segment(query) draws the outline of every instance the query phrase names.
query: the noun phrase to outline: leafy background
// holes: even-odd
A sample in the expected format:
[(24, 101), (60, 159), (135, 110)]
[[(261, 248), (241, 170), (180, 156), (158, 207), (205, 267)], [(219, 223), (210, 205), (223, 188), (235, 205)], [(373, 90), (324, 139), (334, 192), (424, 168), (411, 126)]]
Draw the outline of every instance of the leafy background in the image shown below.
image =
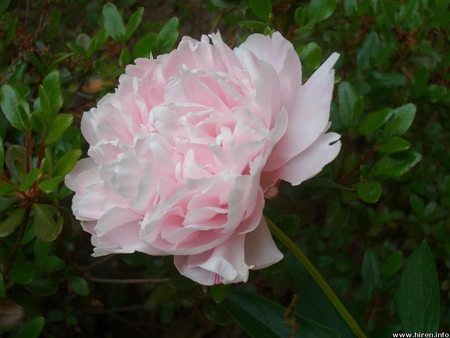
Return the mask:
[(336, 87), (332, 109), (332, 130), (341, 134), (343, 146), (339, 157), (320, 174), (296, 188), (282, 183), (280, 195), (266, 204), (265, 212), (309, 257), (369, 337), (390, 337), (392, 332), (423, 332), (450, 331), (450, 159), (449, 148), (450, 112), (450, 17), (448, 0), (369, 1), (347, 0), (280, 1), (260, 0), (163, 1), (118, 0), (108, 3), (98, 0), (0, 0), (0, 144), (0, 268), (0, 333), (7, 337), (121, 337), (132, 334), (136, 337), (350, 337), (354, 335), (313, 280), (287, 249), (279, 242), (287, 257), (281, 262), (260, 272), (252, 272), (248, 284), (204, 288), (178, 275), (170, 257), (152, 257), (137, 253), (93, 259), (90, 240), (70, 213), (71, 193), (63, 184), (63, 178), (88, 148), (78, 128), (83, 111), (93, 108), (102, 96), (114, 90), (118, 77), (135, 58), (169, 53), (184, 34), (196, 38), (218, 29), (231, 47), (238, 45), (251, 33), (269, 34), (276, 29), (293, 43), (303, 63), (305, 81), (333, 51), (342, 54), (336, 67)]

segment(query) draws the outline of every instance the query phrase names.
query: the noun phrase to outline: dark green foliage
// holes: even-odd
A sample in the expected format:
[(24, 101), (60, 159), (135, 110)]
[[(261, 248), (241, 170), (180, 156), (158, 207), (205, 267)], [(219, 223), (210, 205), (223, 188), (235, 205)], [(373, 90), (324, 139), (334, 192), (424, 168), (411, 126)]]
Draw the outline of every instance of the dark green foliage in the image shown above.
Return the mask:
[[(189, 26), (201, 25), (191, 2), (171, 1), (167, 16), (162, 9), (158, 22), (148, 18), (157, 8), (143, 1), (123, 0), (107, 3), (97, 0), (31, 1), (29, 9), (15, 1), (0, 0), (0, 245), (0, 315), (0, 334), (9, 337), (57, 337), (61, 336), (118, 337), (201, 336), (245, 337), (234, 321), (252, 337), (352, 337), (351, 330), (303, 267), (280, 245), (286, 256), (282, 262), (252, 274), (247, 284), (203, 288), (176, 272), (170, 257), (152, 257), (139, 253), (94, 259), (90, 242), (70, 213), (71, 192), (63, 185), (64, 178), (87, 149), (79, 128), (81, 113), (95, 106), (98, 100), (116, 87), (125, 66), (138, 58), (170, 53)], [(386, 338), (394, 332), (432, 332), (450, 330), (450, 95), (449, 0), (373, 1), (341, 0), (284, 1), (214, 0), (202, 3), (202, 11), (211, 17), (204, 34), (218, 29), (231, 46), (239, 45), (251, 33), (271, 34), (276, 29), (292, 42), (302, 62), (303, 80), (307, 80), (333, 51), (341, 54), (335, 69), (336, 78), (330, 130), (341, 134), (342, 149), (338, 158), (319, 175), (294, 188), (282, 182), (279, 195), (266, 203), (265, 213), (305, 252), (369, 337)]]

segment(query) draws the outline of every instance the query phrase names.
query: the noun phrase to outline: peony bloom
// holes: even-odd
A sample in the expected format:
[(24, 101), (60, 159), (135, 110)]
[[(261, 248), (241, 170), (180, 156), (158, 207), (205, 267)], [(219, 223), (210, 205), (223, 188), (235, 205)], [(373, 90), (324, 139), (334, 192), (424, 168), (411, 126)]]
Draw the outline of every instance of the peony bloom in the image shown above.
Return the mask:
[(85, 230), (91, 234), (95, 256), (138, 251), (152, 255), (174, 255), (175, 266), (184, 275), (204, 285), (247, 281), (249, 269), (261, 269), (277, 262), (283, 257), (275, 245), (262, 215), (265, 194), (273, 196), (278, 180), (284, 180), (296, 185), (320, 172), (323, 167), (337, 156), (340, 148), (339, 134), (327, 133), (334, 80), (333, 67), (339, 56), (334, 53), (305, 84), (301, 83), (301, 63), (292, 45), (277, 32), (270, 37), (254, 33), (240, 47), (232, 50), (222, 41), (220, 34), (204, 35), (200, 42), (184, 36), (177, 50), (156, 59), (137, 59), (134, 65), (128, 66), (115, 93), (106, 95), (95, 108), (84, 114), (80, 129), (90, 145), (87, 158), (81, 160), (66, 178), (66, 185), (74, 191), (73, 212)]

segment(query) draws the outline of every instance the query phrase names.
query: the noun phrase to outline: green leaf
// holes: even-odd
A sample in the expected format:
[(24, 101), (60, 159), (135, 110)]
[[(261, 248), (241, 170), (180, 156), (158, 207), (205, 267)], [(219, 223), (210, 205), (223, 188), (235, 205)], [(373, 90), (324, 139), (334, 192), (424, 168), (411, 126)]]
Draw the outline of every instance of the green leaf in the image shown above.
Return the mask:
[(35, 268), (34, 263), (26, 260), (21, 260), (13, 263), (13, 264), (10, 271), (9, 272), (9, 276), (11, 280), (18, 284), (26, 284), (32, 280), (35, 272)]
[(374, 32), (371, 32), (367, 34), (363, 43), (357, 54), (357, 62), (359, 70), (362, 71), (371, 67), (373, 61), (376, 55), (381, 48), (379, 39), (378, 34)]
[(36, 236), (40, 241), (45, 242), (50, 242), (56, 239), (60, 233), (62, 229), (63, 225), (63, 219), (60, 214), (59, 210), (55, 207), (51, 205), (34, 203), (33, 205), (34, 215), (34, 229)]
[(41, 74), (45, 72), (44, 67), (43, 67), (41, 62), (37, 56), (34, 53), (30, 52), (25, 52), (24, 55), (32, 64), (36, 69)]
[(54, 58), (49, 67), (49, 70), (53, 70), (59, 63), (70, 57), (74, 55), (73, 53), (60, 53)]
[(229, 324), (234, 321), (233, 320), (233, 319), (224, 308), (219, 305), (212, 300), (207, 298), (203, 300), (202, 305), (203, 312), (207, 319), (211, 322), (220, 325), (225, 325)]
[(60, 258), (56, 256), (51, 255), (51, 256), (44, 257), (37, 261), (37, 266), (46, 272), (50, 273), (54, 272), (59, 271), (65, 268), (66, 265), (64, 261)]
[(17, 145), (13, 145), (8, 148), (6, 152), (5, 158), (5, 162), (6, 166), (10, 173), (11, 177), (20, 183), (25, 175), (26, 169), (26, 150), (23, 146)]
[(254, 29), (263, 31), (267, 26), (265, 25), (267, 24), (260, 21), (252, 20), (244, 20), (240, 21), (236, 24), (240, 27), (244, 27), (252, 30)]
[(430, 76), (429, 70), (425, 67), (421, 67), (416, 69), (411, 86), (411, 91), (413, 96), (415, 97), (419, 97), (423, 94), (424, 94), (427, 88), (427, 84)]
[(64, 177), (60, 176), (55, 176), (57, 177), (54, 177), (46, 179), (40, 181), (38, 185), (39, 188), (46, 193), (50, 193), (54, 191), (54, 190), (59, 184), (61, 182), (64, 180)]
[(419, 153), (412, 151), (404, 151), (390, 155), (383, 158), (377, 163), (373, 167), (371, 171), (371, 176), (375, 178), (384, 179), (392, 178), (401, 176), (407, 172), (413, 167), (421, 160), (421, 156)]
[(272, 10), (272, 1), (270, 0), (249, 0), (249, 5), (253, 13), (257, 16), (262, 20), (266, 22), (270, 21), (269, 20), (269, 15), (271, 14)]
[(372, 133), (376, 131), (384, 125), (389, 119), (393, 115), (393, 110), (390, 108), (386, 108), (367, 115), (357, 127), (357, 134), (364, 135)]
[(417, 10), (419, 5), (419, 1), (417, 0), (409, 0), (401, 7), (399, 15), (399, 21), (401, 22), (410, 20), (413, 15)]
[(43, 126), (46, 127), (52, 120), (52, 118), (50, 110), (50, 105), (48, 97), (42, 85), (40, 85), (39, 88), (39, 112), (38, 116), (42, 119)]
[(27, 208), (21, 207), (23, 208), (18, 208), (13, 210), (9, 217), (4, 220), (0, 223), (0, 237), (5, 237), (14, 232), (15, 228), (19, 226), (21, 223), (25, 215), (26, 209)]
[(133, 34), (136, 30), (140, 23), (144, 12), (144, 8), (142, 7), (132, 14), (126, 26), (125, 31), (125, 41), (128, 41)]
[(55, 294), (58, 290), (58, 283), (54, 279), (50, 279), (46, 273), (40, 271), (35, 274), (33, 279), (28, 283), (24, 285), (25, 289), (35, 296), (46, 297)]
[(34, 245), (34, 249), (35, 257), (37, 261), (43, 258), (48, 256), (51, 252), (53, 248), (53, 243), (51, 242), (41, 242), (40, 240), (36, 239)]
[(373, 181), (364, 181), (359, 183), (357, 187), (357, 194), (359, 198), (363, 201), (367, 203), (376, 203), (379, 199), (382, 193), (382, 188), (381, 184), (377, 181), (371, 180)]
[(11, 197), (7, 198), (2, 196), (0, 196), (0, 212), (4, 211), (19, 201), (19, 198), (15, 197)]
[(339, 189), (337, 190), (353, 191), (354, 189), (339, 184), (330, 179), (323, 178), (319, 177), (314, 177), (302, 183), (302, 186), (306, 186), (324, 188)]
[(275, 302), (253, 294), (242, 292), (231, 292), (225, 301), (220, 304), (250, 336), (260, 338), (284, 338), (288, 337), (305, 338), (325, 337), (334, 338), (340, 337), (328, 327), (323, 326), (297, 314), (292, 314), (292, 319), (300, 326), (296, 332), (286, 323), (284, 317), (286, 309)]
[(334, 231), (338, 231), (344, 228), (348, 222), (350, 217), (349, 209), (348, 204), (343, 204), (337, 194), (332, 197), (331, 201), (329, 202), (328, 207), (326, 211), (326, 215), (325, 220), (327, 225)]
[(429, 85), (426, 92), (426, 97), (428, 101), (432, 103), (436, 103), (443, 99), (447, 93), (447, 88), (443, 86), (437, 85)]
[(381, 268), (381, 274), (383, 278), (387, 279), (393, 276), (399, 271), (402, 266), (403, 262), (403, 253), (400, 251), (395, 251), (389, 256), (383, 264)]
[(0, 196), (4, 196), (9, 194), (10, 192), (14, 191), (16, 187), (15, 186), (11, 184), (6, 183), (4, 184), (0, 184)]
[(73, 121), (73, 116), (70, 114), (58, 114), (53, 120), (50, 126), (47, 137), (46, 136), (45, 143), (46, 145), (50, 145), (54, 143), (60, 139), (63, 134), (72, 123)]
[(0, 298), (5, 298), (6, 296), (5, 288), (4, 279), (2, 274), (0, 274)]
[(45, 322), (44, 317), (37, 317), (27, 324), (22, 333), (22, 337), (25, 338), (38, 338), (43, 328)]
[(374, 71), (370, 74), (372, 75), (373, 83), (379, 86), (380, 87), (389, 89), (390, 88), (394, 88), (402, 86), (406, 83), (406, 79), (404, 75), (399, 73), (382, 73), (378, 71)]
[(49, 123), (52, 122), (55, 117), (62, 106), (63, 102), (63, 97), (61, 85), (61, 76), (60, 72), (55, 70), (50, 73), (44, 78), (43, 83), (43, 87), (48, 98), (49, 106), (49, 111), (44, 115), (48, 118), (45, 120)]
[(422, 199), (418, 196), (414, 194), (413, 194), (409, 196), (409, 203), (415, 214), (420, 218), (424, 218), (425, 214), (425, 205)]
[(121, 15), (114, 4), (108, 3), (104, 5), (103, 9), (104, 27), (109, 35), (117, 42), (125, 42), (125, 38), (126, 30), (124, 24), (123, 19)]
[(71, 41), (70, 40), (67, 44), (67, 45), (72, 51), (81, 56), (86, 57), (87, 57), (87, 51), (82, 47)]
[(88, 48), (87, 55), (88, 59), (92, 58), (93, 54), (99, 51), (107, 39), (108, 38), (108, 34), (106, 30), (102, 27), (91, 40)]
[(357, 13), (358, 9), (358, 1), (356, 0), (344, 0), (344, 9), (347, 16), (351, 16)]
[(19, 190), (23, 192), (31, 188), (31, 187), (42, 175), (42, 171), (36, 168), (34, 168), (31, 172), (27, 174), (23, 180), (22, 184), (20, 185)]
[(416, 111), (416, 107), (413, 103), (409, 103), (394, 110), (392, 116), (390, 120), (386, 125), (383, 133), (387, 136), (400, 136), (408, 130), (412, 124), (415, 116)]
[(0, 175), (4, 174), (3, 173), (3, 169), (5, 162), (5, 150), (4, 145), (3, 138), (0, 134)]
[(178, 18), (174, 17), (169, 20), (159, 33), (158, 38), (158, 45), (160, 53), (162, 54), (170, 52), (173, 48), (178, 38), (178, 29), (179, 23)]
[[(311, 276), (294, 256), (289, 253), (286, 258), (286, 270), (293, 280), (295, 293), (298, 295), (299, 301), (294, 309), (296, 313), (314, 322), (327, 327), (334, 331), (334, 335), (318, 334), (312, 337), (353, 337), (352, 331), (331, 302)], [(357, 320), (357, 316), (352, 313), (353, 317)], [(347, 308), (350, 312), (352, 309), (347, 306)]]
[(304, 26), (306, 20), (307, 14), (307, 9), (302, 7), (298, 7), (295, 12), (294, 17), (296, 24), (300, 26), (300, 27)]
[(296, 49), (300, 57), (303, 69), (303, 73), (305, 76), (309, 76), (320, 66), (322, 58), (322, 49), (314, 42), (310, 42), (306, 46)]
[(315, 20), (318, 22), (322, 21), (326, 19), (333, 14), (334, 11), (336, 7), (337, 1), (338, 0), (312, 0), (308, 6), (307, 9), (308, 17), (308, 21)]
[(73, 168), (76, 164), (78, 160), (82, 153), (83, 152), (79, 149), (73, 149), (65, 154), (60, 158), (56, 164), (54, 171), (54, 176), (64, 176), (68, 174)]
[(0, 0), (0, 14), (4, 12), (9, 6), (10, 2), (10, 0)]
[(91, 38), (86, 34), (82, 33), (78, 35), (76, 40), (76, 44), (80, 46), (87, 52), (91, 41)]
[(367, 249), (364, 254), (361, 273), (364, 281), (368, 282), (375, 288), (379, 286), (380, 282), (380, 265), (377, 257), (375, 253), (372, 249)]
[[(6, 118), (11, 124), (15, 128), (21, 131), (26, 132), (28, 128), (28, 119), (30, 115), (29, 107), (27, 103), (23, 100), (17, 90), (13, 87), (6, 84), (1, 87), (0, 94), (0, 105)], [(19, 108), (22, 107), (22, 110)]]
[(162, 284), (155, 288), (151, 294), (150, 297), (145, 306), (151, 308), (152, 306), (165, 304), (175, 299), (178, 293), (178, 291), (168, 283), (164, 284)]
[(346, 127), (350, 130), (354, 129), (359, 118), (362, 113), (363, 107), (363, 102), (361, 96), (357, 96), (354, 90), (348, 82), (344, 81), (339, 84), (338, 90), (339, 102), (340, 103), (339, 110), (340, 115)]
[(68, 280), (73, 291), (79, 295), (84, 296), (88, 296), (90, 292), (90, 290), (88, 284), (84, 278), (76, 276), (73, 276), (68, 278)]
[(143, 37), (139, 39), (133, 49), (132, 54), (132, 58), (133, 60), (137, 58), (149, 58), (150, 55), (156, 46), (158, 42), (158, 36), (154, 33), (150, 33), (143, 36)]
[(378, 150), (382, 154), (386, 155), (401, 151), (406, 150), (410, 148), (410, 143), (407, 141), (399, 137), (393, 137), (386, 140), (379, 145)]
[(435, 265), (432, 254), (426, 242), (427, 241), (423, 241), (406, 261), (397, 295), (397, 304), (402, 325), (405, 332), (437, 332), (439, 325), (439, 316), (440, 312), (439, 301), (439, 287)]
[(238, 7), (241, 2), (241, 0), (211, 0), (211, 3), (216, 6), (220, 8), (233, 8)]
[(224, 300), (225, 300), (227, 296), (231, 289), (230, 285), (226, 285), (220, 284), (219, 285), (215, 285), (210, 288), (210, 292), (213, 299), (216, 303), (220, 303)]
[(124, 48), (120, 54), (119, 59), (119, 64), (121, 67), (125, 67), (126, 65), (130, 64), (131, 60), (131, 55), (128, 49), (129, 48)]

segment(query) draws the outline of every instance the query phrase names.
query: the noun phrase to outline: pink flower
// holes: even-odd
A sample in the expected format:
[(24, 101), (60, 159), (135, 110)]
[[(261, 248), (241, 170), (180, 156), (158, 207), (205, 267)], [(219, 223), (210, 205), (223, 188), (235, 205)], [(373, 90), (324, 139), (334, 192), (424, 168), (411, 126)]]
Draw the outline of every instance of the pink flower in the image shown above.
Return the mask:
[(106, 95), (95, 108), (83, 115), (81, 129), (90, 146), (87, 158), (80, 161), (66, 179), (67, 186), (74, 191), (73, 212), (86, 231), (92, 234), (95, 256), (138, 251), (152, 255), (174, 255), (176, 268), (184, 275), (204, 285), (247, 281), (249, 269), (262, 269), (282, 259), (282, 255), (275, 245), (263, 217), (264, 195), (275, 195), (277, 181), (284, 180), (296, 185), (320, 172), (323, 167), (337, 156), (340, 148), (339, 135), (326, 132), (330, 125), (329, 115), (334, 79), (333, 67), (339, 56), (334, 53), (305, 84), (301, 83), (301, 63), (292, 45), (277, 32), (271, 37), (253, 34), (238, 48), (231, 50), (221, 39), (220, 34), (213, 34), (198, 41), (185, 37), (175, 52), (152, 59), (136, 59), (136, 65), (128, 66), (115, 93)]

